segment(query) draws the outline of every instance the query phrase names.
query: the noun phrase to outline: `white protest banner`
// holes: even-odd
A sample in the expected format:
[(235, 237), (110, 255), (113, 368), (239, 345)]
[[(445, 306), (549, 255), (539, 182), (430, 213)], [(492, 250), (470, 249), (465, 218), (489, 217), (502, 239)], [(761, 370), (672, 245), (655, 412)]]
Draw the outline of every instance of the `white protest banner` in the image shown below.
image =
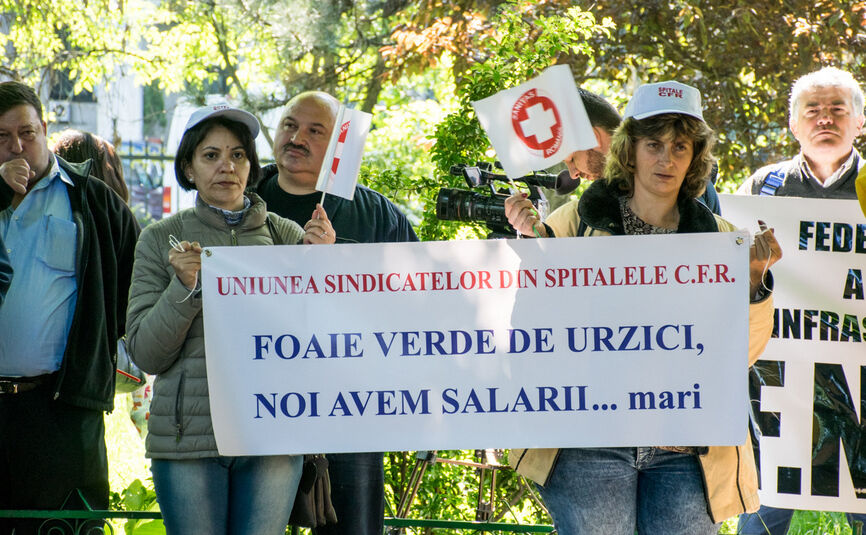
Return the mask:
[(519, 86), (499, 92), (492, 96), (472, 103), (476, 113), (493, 146), (508, 178), (518, 178), (532, 171), (546, 169), (561, 162), (574, 151), (590, 149), (598, 145), (568, 65), (557, 65), (547, 69), (539, 76)]
[(744, 443), (747, 427), (747, 242), (744, 232), (671, 236), (498, 240), (321, 246), (209, 247), (202, 258), (203, 309), (212, 418), (220, 454), (230, 455), (505, 447), (680, 445), (731, 445)]
[(854, 490), (866, 488), (866, 474), (863, 424), (866, 382), (863, 378), (864, 351), (863, 336), (866, 332), (866, 308), (862, 276), (866, 268), (866, 222), (856, 201), (807, 199), (787, 197), (722, 195), (721, 202), (725, 218), (744, 228), (757, 229), (757, 218), (767, 222), (782, 246), (783, 258), (772, 268), (775, 284), (776, 325), (774, 334), (756, 368), (763, 385), (755, 383), (752, 395), (755, 414), (763, 435), (760, 442), (761, 503), (777, 507), (866, 513), (866, 500), (857, 498)]
[[(316, 185), (316, 190), (335, 195), (349, 200), (353, 199), (363, 154), (365, 142), (371, 125), (372, 115), (368, 113), (347, 108), (342, 104), (336, 116), (333, 130)], [(330, 165), (325, 164), (330, 161)]]

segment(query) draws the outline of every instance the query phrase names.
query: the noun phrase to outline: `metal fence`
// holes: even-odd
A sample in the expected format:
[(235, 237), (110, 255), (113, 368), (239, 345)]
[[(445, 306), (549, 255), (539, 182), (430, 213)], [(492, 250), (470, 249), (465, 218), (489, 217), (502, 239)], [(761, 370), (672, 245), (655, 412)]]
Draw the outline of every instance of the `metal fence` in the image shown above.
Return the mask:
[[(113, 519), (144, 520), (162, 519), (160, 512), (140, 511), (79, 510), (47, 511), (43, 510), (0, 510), (0, 518), (27, 519), (43, 520), (37, 531), (38, 535), (100, 535), (104, 533), (115, 534), (115, 529), (108, 521)], [(494, 522), (487, 522), (452, 520), (394, 518), (387, 516), (384, 520), (385, 526), (396, 528), (415, 528), (450, 529), (478, 533), (551, 533), (555, 530), (550, 525), (521, 524), (523, 525)]]
[[(388, 508), (384, 520), (386, 535), (406, 535), (406, 528), (420, 528), (427, 532), (434, 529), (448, 529), (476, 533), (551, 533), (555, 531), (552, 526), (541, 524), (515, 524), (496, 521), (496, 473), (501, 470), (511, 470), (508, 466), (500, 463), (495, 450), (475, 450), (478, 462), (444, 458), (437, 455), (436, 451), (416, 451), (416, 462), (402, 494), (396, 512)], [(428, 519), (407, 518), (426, 469), (435, 463), (447, 463), (474, 469), (478, 477), (478, 501), (476, 509), (476, 520)], [(157, 520), (162, 518), (160, 511), (93, 510), (80, 492), (73, 491), (66, 503), (80, 503), (83, 509), (73, 510), (62, 508), (58, 510), (0, 510), (0, 519), (33, 519), (40, 524), (37, 530), (37, 535), (101, 535), (105, 533), (115, 534), (115, 528), (108, 520)], [(291, 535), (298, 535), (299, 528), (291, 527)], [(523, 496), (523, 491), (509, 498), (518, 499)], [(489, 488), (490, 496), (485, 496), (484, 488)], [(515, 500), (509, 499), (507, 509)], [(134, 534), (136, 530), (124, 529)], [(155, 530), (146, 530), (151, 535)], [(524, 487), (530, 485), (523, 480)]]
[(118, 148), (118, 154), (123, 164), (123, 172), (130, 194), (130, 206), (136, 217), (143, 226), (148, 222), (161, 219), (164, 212), (163, 181), (166, 171), (172, 171), (174, 155), (166, 154), (164, 145), (159, 141), (145, 141), (133, 142), (125, 141)]

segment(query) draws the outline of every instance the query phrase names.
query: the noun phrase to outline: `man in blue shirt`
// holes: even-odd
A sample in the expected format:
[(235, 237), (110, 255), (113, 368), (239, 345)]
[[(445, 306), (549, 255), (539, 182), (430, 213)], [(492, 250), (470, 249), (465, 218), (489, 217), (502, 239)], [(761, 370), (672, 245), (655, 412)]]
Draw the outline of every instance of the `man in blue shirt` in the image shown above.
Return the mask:
[[(0, 509), (51, 509), (84, 507), (80, 496), (95, 510), (108, 507), (108, 476), (102, 412), (113, 409), (116, 342), (125, 333), (125, 313), (138, 225), (123, 201), (99, 180), (87, 176), (82, 167), (64, 162), (48, 150), (41, 102), (32, 88), (16, 82), (4, 82), (0, 84), (0, 233), (16, 277), (0, 310), (0, 479)], [(0, 522), (0, 534), (14, 526), (16, 535), (36, 532), (37, 521)]]

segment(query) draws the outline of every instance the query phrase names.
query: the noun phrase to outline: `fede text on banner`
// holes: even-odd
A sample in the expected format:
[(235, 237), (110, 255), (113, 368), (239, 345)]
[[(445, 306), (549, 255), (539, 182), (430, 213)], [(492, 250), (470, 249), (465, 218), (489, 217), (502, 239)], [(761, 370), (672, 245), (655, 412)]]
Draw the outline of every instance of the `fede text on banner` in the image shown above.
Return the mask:
[(774, 334), (750, 379), (755, 428), (760, 431), (761, 503), (777, 507), (866, 513), (866, 435), (863, 424), (866, 382), (863, 337), (866, 332), (866, 305), (864, 301), (863, 274), (866, 270), (866, 223), (856, 200), (824, 200), (787, 197), (723, 195), (721, 201), (726, 218), (744, 228), (755, 228), (758, 217), (774, 228), (785, 257), (772, 268), (775, 280), (774, 303), (776, 308)]

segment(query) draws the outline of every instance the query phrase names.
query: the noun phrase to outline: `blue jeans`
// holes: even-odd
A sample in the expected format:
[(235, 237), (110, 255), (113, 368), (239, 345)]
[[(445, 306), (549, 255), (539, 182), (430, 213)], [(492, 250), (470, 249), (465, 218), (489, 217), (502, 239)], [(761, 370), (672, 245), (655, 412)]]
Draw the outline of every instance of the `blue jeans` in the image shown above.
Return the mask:
[(565, 535), (597, 534), (602, 535), (634, 535), (636, 529), (639, 534), (693, 535), (717, 533), (722, 523), (714, 524), (708, 512), (700, 467), (696, 456), (652, 448), (575, 448), (562, 450), (547, 486), (539, 486), (540, 493), (552, 516), (558, 533)]
[(167, 535), (209, 534), (214, 535), (281, 535), (285, 533), (302, 471), (302, 456), (216, 457), (187, 460), (153, 459), (151, 468), (158, 502), (162, 512)]
[[(762, 505), (757, 513), (745, 514), (740, 515), (738, 525), (738, 533), (745, 535), (785, 535), (788, 530), (794, 511), (793, 509), (776, 508)], [(863, 523), (866, 529), (866, 514), (860, 513), (846, 513), (848, 524), (853, 528), (855, 520)]]

